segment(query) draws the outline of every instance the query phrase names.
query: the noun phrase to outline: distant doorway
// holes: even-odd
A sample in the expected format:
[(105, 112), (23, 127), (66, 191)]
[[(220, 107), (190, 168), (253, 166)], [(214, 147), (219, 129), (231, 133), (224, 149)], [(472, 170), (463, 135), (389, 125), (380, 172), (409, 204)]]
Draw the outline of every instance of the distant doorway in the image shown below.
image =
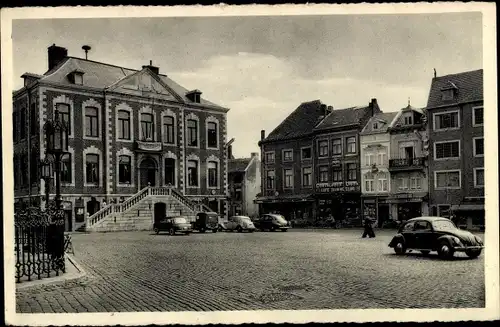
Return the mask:
[(100, 210), (100, 203), (94, 198), (96, 197), (92, 197), (90, 201), (86, 203), (88, 216), (90, 216)]
[(378, 212), (378, 227), (380, 228), (383, 226), (384, 222), (388, 220), (389, 218), (389, 205), (385, 204), (383, 205), (379, 205)]
[(143, 189), (143, 188), (148, 186), (148, 185), (152, 186), (156, 186), (156, 170), (157, 170), (155, 161), (151, 158), (150, 159), (149, 157), (144, 159), (141, 163), (139, 168), (140, 172), (140, 188)]
[(166, 218), (166, 210), (167, 206), (166, 203), (160, 202), (154, 204), (154, 219), (155, 223), (157, 223)]

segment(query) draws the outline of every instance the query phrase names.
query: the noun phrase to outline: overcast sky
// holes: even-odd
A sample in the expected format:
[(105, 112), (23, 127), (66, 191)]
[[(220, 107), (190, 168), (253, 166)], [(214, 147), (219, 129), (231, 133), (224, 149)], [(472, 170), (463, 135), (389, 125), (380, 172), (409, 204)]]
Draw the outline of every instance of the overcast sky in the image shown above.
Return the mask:
[(44, 74), (47, 69), (47, 47), (54, 43), (67, 48), (70, 56), (85, 57), (81, 45), (90, 44), (89, 59), (135, 69), (139, 69), (151, 60), (160, 70), (188, 89), (200, 89), (206, 99), (230, 108), (228, 115), (228, 139), (235, 137), (233, 151), (235, 156), (244, 157), (257, 150), (261, 129), (265, 129), (267, 134), (301, 103), (318, 99), (337, 108), (368, 104), (371, 98), (377, 98), (382, 111), (395, 111), (407, 105), (409, 96), (414, 107), (425, 107), (434, 67), (442, 75), (482, 68), (482, 32), (481, 13), (457, 13), (458, 14), (296, 16), (155, 18), (18, 20), (13, 22), (14, 80), (16, 89), (22, 87), (21, 75), (25, 72)]

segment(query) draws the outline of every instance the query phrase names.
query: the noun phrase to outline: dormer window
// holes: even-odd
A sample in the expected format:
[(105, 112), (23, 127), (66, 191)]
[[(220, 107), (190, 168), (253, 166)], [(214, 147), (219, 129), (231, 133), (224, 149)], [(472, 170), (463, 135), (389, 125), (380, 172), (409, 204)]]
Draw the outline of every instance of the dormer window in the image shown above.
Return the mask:
[(186, 97), (190, 100), (195, 103), (200, 103), (201, 99), (201, 96), (202, 92), (198, 90), (194, 90), (189, 92), (186, 94)]
[(404, 116), (404, 125), (412, 125), (413, 123), (413, 119), (411, 118), (413, 118), (411, 114), (407, 114), (409, 115)]
[(78, 85), (83, 85), (83, 77), (84, 73), (85, 72), (76, 70), (68, 74), (68, 78), (71, 83)]
[(453, 100), (458, 90), (458, 88), (455, 84), (450, 81), (449, 81), (447, 86), (442, 88), (441, 90), (442, 94), (442, 100), (444, 101), (448, 101)]

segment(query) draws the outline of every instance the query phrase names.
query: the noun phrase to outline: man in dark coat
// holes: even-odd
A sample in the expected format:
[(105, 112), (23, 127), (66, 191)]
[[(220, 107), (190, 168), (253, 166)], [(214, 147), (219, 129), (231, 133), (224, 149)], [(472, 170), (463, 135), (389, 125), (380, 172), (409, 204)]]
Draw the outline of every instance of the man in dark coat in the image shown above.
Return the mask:
[(364, 221), (364, 232), (362, 236), (362, 238), (366, 238), (364, 237), (369, 236), (370, 238), (374, 238), (375, 236), (375, 234), (373, 230), (372, 223), (371, 219), (367, 217)]

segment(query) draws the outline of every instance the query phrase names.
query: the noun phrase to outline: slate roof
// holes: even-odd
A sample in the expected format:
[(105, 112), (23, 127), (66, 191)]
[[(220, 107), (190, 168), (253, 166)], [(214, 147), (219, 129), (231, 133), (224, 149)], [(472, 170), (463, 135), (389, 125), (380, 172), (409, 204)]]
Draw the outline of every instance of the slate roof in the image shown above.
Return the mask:
[(328, 115), (317, 125), (315, 129), (324, 129), (333, 128), (352, 125), (359, 124), (361, 119), (372, 109), (368, 106), (360, 106), (356, 107), (352, 107), (344, 109), (335, 109)]
[(320, 100), (313, 100), (315, 101), (305, 102), (298, 107), (284, 120), (263, 140), (263, 142), (283, 140), (303, 136), (311, 133), (323, 114)]
[[(74, 85), (68, 80), (67, 75), (75, 70), (84, 72), (84, 86), (101, 89), (104, 89), (133, 74), (139, 72), (139, 70), (130, 69), (104, 63), (73, 57), (67, 57), (51, 70), (45, 73), (40, 80), (42, 83), (43, 81), (61, 84)], [(193, 103), (186, 95), (190, 91), (168, 77), (167, 75), (159, 74), (158, 76), (164, 84), (166, 84), (169, 88), (180, 96), (185, 103)], [(222, 107), (205, 99), (201, 98), (199, 103), (195, 103), (198, 105), (222, 108)]]
[[(428, 108), (436, 107), (444, 105), (483, 100), (483, 69), (436, 77), (432, 79), (428, 100), (427, 107)], [(448, 89), (453, 86), (457, 87), (457, 97), (452, 101), (443, 101), (441, 91), (443, 89)]]
[[(398, 112), (388, 112), (386, 113), (379, 113), (370, 118), (360, 134), (363, 135), (386, 133), (391, 124), (398, 114)], [(380, 121), (384, 122), (384, 125), (375, 130), (373, 130), (373, 123)]]
[(238, 158), (236, 159), (229, 159), (228, 162), (228, 172), (244, 172), (251, 160), (251, 158)]

